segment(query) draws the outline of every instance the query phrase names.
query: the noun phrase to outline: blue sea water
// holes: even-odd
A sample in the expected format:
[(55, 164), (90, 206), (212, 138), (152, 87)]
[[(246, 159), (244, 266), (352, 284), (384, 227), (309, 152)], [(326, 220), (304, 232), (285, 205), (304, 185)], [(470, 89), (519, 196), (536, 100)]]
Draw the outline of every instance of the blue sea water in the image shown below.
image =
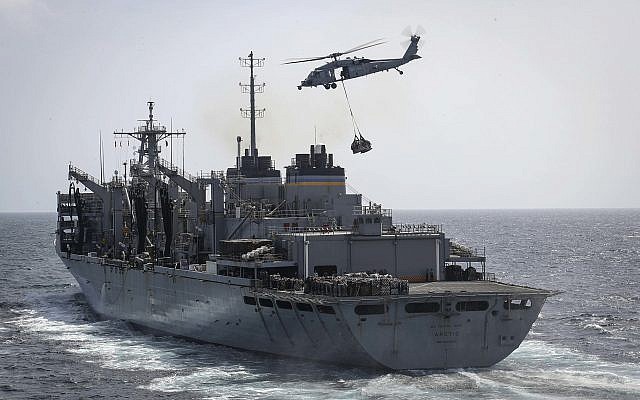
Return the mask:
[(116, 398), (227, 399), (326, 399), (639, 399), (640, 391), (640, 210), (625, 210), (395, 211), (396, 222), (443, 224), (447, 234), (472, 247), (486, 248), (489, 269), (502, 281), (563, 291), (548, 301), (524, 343), (511, 356), (491, 368), (438, 371), (387, 372), (293, 360), (178, 339), (143, 334), (121, 321), (99, 321), (90, 311), (74, 279), (56, 257), (53, 246), (56, 214), (0, 214), (0, 399)]

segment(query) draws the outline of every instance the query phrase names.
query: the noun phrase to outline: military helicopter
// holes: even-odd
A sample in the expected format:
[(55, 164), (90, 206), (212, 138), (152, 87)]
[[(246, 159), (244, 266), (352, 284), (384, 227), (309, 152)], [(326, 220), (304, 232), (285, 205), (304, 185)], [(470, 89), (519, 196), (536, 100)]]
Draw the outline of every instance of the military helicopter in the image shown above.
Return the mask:
[[(345, 59), (339, 59), (339, 57), (348, 54), (385, 43), (379, 39), (366, 43), (343, 52), (338, 52), (330, 54), (326, 56), (309, 58), (291, 59), (283, 64), (301, 63), (328, 59), (333, 59), (333, 60), (313, 70), (297, 87), (300, 91), (304, 87), (315, 87), (321, 85), (325, 87), (325, 89), (336, 88), (338, 82), (392, 69), (395, 69), (399, 74), (403, 74), (399, 67), (413, 60), (421, 58), (417, 53), (420, 36), (416, 33), (411, 35), (409, 44), (402, 58), (373, 60), (365, 58), (349, 57)], [(341, 69), (338, 76), (336, 74), (336, 69)]]

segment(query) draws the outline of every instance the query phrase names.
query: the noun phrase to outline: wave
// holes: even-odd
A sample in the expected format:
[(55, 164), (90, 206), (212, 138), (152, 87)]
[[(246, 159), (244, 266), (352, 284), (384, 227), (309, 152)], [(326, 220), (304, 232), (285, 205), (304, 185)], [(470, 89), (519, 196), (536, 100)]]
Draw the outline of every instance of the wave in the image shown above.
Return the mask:
[[(594, 398), (614, 395), (619, 398), (631, 398), (640, 396), (640, 374), (634, 364), (614, 363), (538, 340), (527, 340), (508, 358), (492, 368), (444, 371), (412, 371), (401, 373), (378, 373), (360, 369), (330, 366), (297, 360), (278, 358), (211, 345), (194, 343), (175, 338), (143, 335), (119, 321), (85, 321), (75, 316), (69, 317), (69, 309), (63, 310), (52, 308), (49, 315), (33, 309), (14, 309), (18, 316), (6, 322), (28, 331), (62, 343), (66, 351), (105, 368), (134, 371), (139, 370), (173, 372), (153, 379), (138, 388), (169, 393), (188, 392), (220, 398), (306, 398), (310, 397), (415, 398), (435, 397), (442, 399), (488, 397), (533, 399), (540, 398), (565, 398), (569, 397)], [(63, 304), (75, 304), (72, 298), (64, 300)], [(65, 313), (67, 319), (56, 313)]]
[[(28, 308), (10, 308), (14, 316), (3, 322), (16, 326), (21, 330), (61, 344), (64, 351), (103, 368), (131, 371), (159, 371), (158, 375), (139, 385), (139, 389), (168, 393), (189, 392), (203, 397), (228, 398), (373, 398), (380, 399), (405, 398), (410, 399), (427, 398), (448, 399), (507, 398), (531, 399), (566, 398), (640, 398), (640, 372), (635, 364), (609, 361), (538, 339), (526, 340), (512, 355), (492, 368), (439, 371), (412, 371), (389, 373), (319, 364), (311, 362), (269, 356), (212, 345), (195, 343), (171, 337), (161, 337), (142, 334), (121, 321), (95, 321), (81, 297), (76, 292), (42, 298), (40, 306)], [(594, 323), (585, 325), (584, 329), (606, 329)], [(605, 323), (607, 315), (598, 316)]]
[(583, 328), (587, 330), (594, 330), (601, 334), (611, 335), (611, 331), (608, 330), (601, 325), (600, 325), (596, 323), (589, 323), (591, 324), (586, 324)]
[(331, 398), (362, 398), (391, 399), (395, 398), (418, 399), (426, 398), (449, 399), (504, 398), (536, 399), (597, 398), (609, 397), (634, 399), (640, 397), (640, 374), (634, 364), (614, 363), (568, 349), (555, 346), (543, 341), (529, 340), (503, 362), (491, 368), (441, 371), (412, 371), (400, 373), (368, 374), (362, 371), (351, 370), (343, 374), (338, 367), (325, 370), (325, 378), (320, 381), (314, 380), (318, 370), (309, 373), (310, 383), (300, 387), (299, 376), (283, 373), (276, 368), (264, 374), (248, 373), (239, 365), (220, 367), (196, 368), (171, 377), (160, 377), (141, 387), (164, 392), (193, 391), (217, 398), (247, 397), (256, 398), (306, 398), (320, 395)]

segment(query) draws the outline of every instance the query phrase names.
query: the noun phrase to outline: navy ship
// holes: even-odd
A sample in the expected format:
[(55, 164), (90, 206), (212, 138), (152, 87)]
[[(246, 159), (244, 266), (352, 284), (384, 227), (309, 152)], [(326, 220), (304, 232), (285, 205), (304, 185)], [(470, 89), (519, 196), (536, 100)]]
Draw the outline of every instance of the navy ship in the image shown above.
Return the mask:
[(492, 366), (521, 345), (551, 291), (498, 282), (486, 269), (486, 255), (450, 240), (438, 225), (394, 223), (392, 211), (372, 202), (364, 203), (361, 194), (347, 192), (345, 171), (322, 144), (311, 145), (308, 152), (298, 153), (284, 169), (284, 177), (269, 155), (260, 154), (256, 145), (256, 120), (263, 111), (255, 108), (255, 95), (263, 86), (254, 83), (254, 68), (263, 65), (252, 53), (240, 61), (250, 69), (250, 83), (242, 87), (250, 96), (250, 109), (241, 111), (251, 122), (250, 146), (241, 153), (242, 137), (237, 137), (236, 163), (225, 170), (212, 170), (192, 175), (162, 157), (162, 143), (185, 134), (166, 129), (153, 117), (154, 102), (148, 102), (148, 118), (132, 132), (115, 132), (116, 136), (137, 142), (137, 158), (125, 163), (124, 174), (115, 173), (109, 181), (99, 180), (75, 166), (68, 165), (69, 190), (57, 193), (56, 252), (78, 283), (89, 305), (100, 317), (124, 320), (144, 329), (247, 350), (328, 362), (388, 369), (436, 369)]

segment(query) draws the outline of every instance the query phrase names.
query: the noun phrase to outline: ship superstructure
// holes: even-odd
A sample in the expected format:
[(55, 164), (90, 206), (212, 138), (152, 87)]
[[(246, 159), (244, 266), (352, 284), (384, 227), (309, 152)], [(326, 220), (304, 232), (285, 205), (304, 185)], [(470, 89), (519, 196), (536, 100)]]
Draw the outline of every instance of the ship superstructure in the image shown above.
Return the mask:
[[(129, 162), (129, 171), (103, 183), (74, 166), (69, 166), (70, 191), (58, 194), (57, 252), (77, 280), (91, 307), (102, 316), (127, 320), (147, 329), (245, 349), (333, 362), (397, 369), (490, 366), (507, 356), (522, 343), (550, 291), (499, 283), (485, 269), (485, 255), (451, 241), (437, 224), (400, 225), (393, 222), (392, 211), (374, 203), (364, 204), (360, 194), (346, 192), (345, 173), (323, 143), (311, 145), (308, 152), (297, 153), (282, 175), (270, 156), (259, 154), (256, 144), (256, 119), (265, 111), (256, 109), (255, 94), (265, 87), (254, 82), (253, 69), (264, 61), (251, 55), (239, 61), (250, 68), (250, 84), (240, 87), (250, 95), (250, 108), (241, 112), (251, 120), (250, 146), (242, 154), (239, 136), (235, 164), (224, 171), (210, 170), (193, 176), (162, 157), (160, 142), (172, 137), (185, 135), (160, 126), (153, 116), (154, 102), (148, 102), (149, 116), (136, 131), (115, 133), (138, 142), (138, 158)], [(84, 185), (90, 192), (81, 192), (75, 183)]]

